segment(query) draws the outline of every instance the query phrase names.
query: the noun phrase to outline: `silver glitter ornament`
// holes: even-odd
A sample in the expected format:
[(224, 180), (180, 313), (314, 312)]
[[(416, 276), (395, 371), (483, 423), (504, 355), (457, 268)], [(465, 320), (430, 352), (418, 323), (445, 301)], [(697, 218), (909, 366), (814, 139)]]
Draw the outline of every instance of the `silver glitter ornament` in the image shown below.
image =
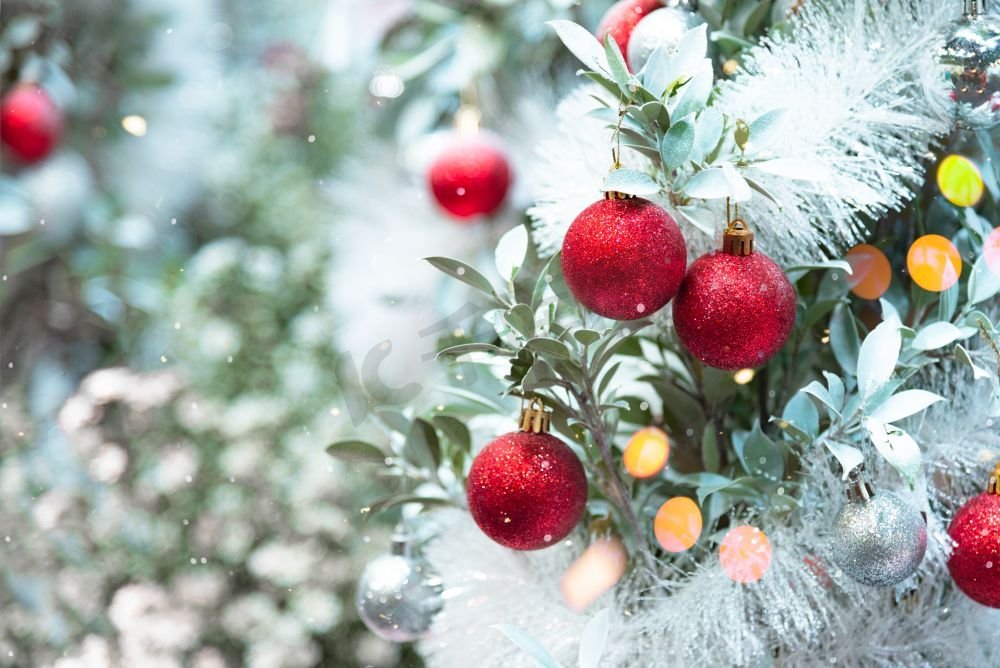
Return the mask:
[(629, 38), (627, 58), (633, 72), (638, 72), (643, 66), (656, 48), (663, 47), (674, 50), (686, 32), (704, 22), (698, 14), (680, 6), (673, 6), (655, 10), (639, 21)]
[(360, 577), (355, 601), (358, 613), (368, 629), (381, 638), (394, 642), (410, 642), (421, 638), (430, 628), (434, 618), (443, 605), (441, 580), (425, 560), (413, 553), (410, 537), (398, 531), (393, 538), (391, 553), (377, 558), (368, 564)]
[(914, 507), (892, 492), (874, 491), (871, 485), (854, 478), (848, 493), (849, 500), (836, 517), (832, 530), (831, 557), (841, 570), (856, 581), (869, 586), (892, 586), (904, 580), (914, 573), (924, 557), (927, 543), (927, 529), (923, 517)]
[(950, 93), (955, 102), (958, 121), (966, 127), (988, 129), (1000, 122), (1000, 19), (996, 15), (974, 12), (956, 23), (938, 57), (943, 76), (950, 86)]

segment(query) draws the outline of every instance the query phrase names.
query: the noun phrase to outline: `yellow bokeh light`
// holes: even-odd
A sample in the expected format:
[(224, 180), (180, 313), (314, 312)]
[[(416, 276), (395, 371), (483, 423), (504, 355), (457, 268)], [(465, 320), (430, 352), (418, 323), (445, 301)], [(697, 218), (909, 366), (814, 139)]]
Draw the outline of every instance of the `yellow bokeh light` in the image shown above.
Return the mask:
[(623, 460), (624, 468), (635, 478), (647, 478), (657, 475), (667, 465), (670, 449), (668, 435), (663, 431), (655, 427), (648, 427), (638, 431), (631, 437), (624, 451)]
[(122, 118), (121, 123), (122, 126), (125, 131), (135, 136), (140, 137), (144, 136), (147, 131), (147, 122), (145, 118), (138, 115), (129, 115)]
[(962, 262), (960, 254), (952, 242), (943, 236), (931, 234), (918, 238), (910, 248), (907, 258), (907, 267), (914, 281), (923, 289), (933, 292), (940, 292), (948, 289), (958, 281), (962, 271)]
[(852, 292), (859, 297), (869, 300), (877, 300), (889, 290), (892, 274), (890, 263), (885, 254), (877, 247), (867, 244), (858, 244), (847, 253), (846, 258), (852, 269), (852, 274), (846, 278)]
[(984, 193), (984, 183), (980, 172), (976, 165), (966, 157), (957, 155), (949, 155), (939, 165), (937, 175), (938, 186), (943, 196), (955, 206), (968, 207), (977, 205)]
[(1000, 228), (995, 228), (987, 237), (984, 243), (983, 251), (988, 268), (995, 274), (1000, 275)]
[(568, 606), (579, 613), (617, 583), (624, 573), (627, 562), (627, 554), (620, 540), (616, 538), (596, 540), (571, 564), (564, 574), (561, 581), (561, 592)]
[(751, 382), (755, 376), (755, 370), (751, 368), (737, 370), (733, 375), (733, 379), (736, 384), (741, 385), (745, 385)]
[(731, 529), (724, 538), (719, 549), (720, 564), (727, 577), (739, 583), (754, 583), (764, 577), (770, 566), (772, 558), (772, 550), (769, 539), (760, 529), (746, 525)]
[(654, 533), (659, 544), (668, 552), (676, 553), (688, 550), (696, 543), (701, 533), (703, 521), (701, 513), (697, 505), (692, 499), (685, 497), (674, 497), (663, 504), (659, 509), (654, 520)]

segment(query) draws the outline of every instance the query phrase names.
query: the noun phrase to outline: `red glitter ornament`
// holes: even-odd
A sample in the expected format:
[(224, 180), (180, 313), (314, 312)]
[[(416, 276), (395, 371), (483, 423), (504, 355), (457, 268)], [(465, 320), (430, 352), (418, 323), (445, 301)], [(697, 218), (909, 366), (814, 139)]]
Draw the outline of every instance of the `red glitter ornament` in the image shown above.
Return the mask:
[(1000, 608), (1000, 464), (998, 464), (990, 482), (989, 491), (973, 498), (960, 509), (949, 526), (948, 532), (955, 545), (948, 564), (949, 571), (957, 586), (967, 595), (980, 604), (994, 608)]
[(483, 532), (495, 542), (514, 550), (537, 550), (553, 545), (567, 536), (582, 518), (587, 498), (587, 480), (582, 464), (570, 448), (557, 438), (547, 433), (548, 415), (537, 400), (527, 409), (522, 411), (521, 431), (505, 434), (492, 441), (475, 457), (467, 481), (467, 501), (472, 517)]
[(474, 135), (456, 134), (432, 163), (429, 174), (430, 187), (434, 197), (441, 207), (456, 218), (465, 219), (480, 215), (488, 215), (497, 211), (503, 203), (511, 183), (511, 172), (507, 157), (494, 142), (478, 133)]
[(686, 266), (686, 250), (684, 238), (674, 219), (664, 210), (650, 201), (639, 198), (620, 199), (614, 194), (609, 198), (595, 202), (578, 215), (567, 232), (562, 246), (561, 265), (567, 285), (580, 303), (601, 316), (617, 320), (633, 320), (648, 316), (662, 308), (678, 291)]
[(673, 305), (674, 326), (681, 341), (690, 353), (707, 365), (719, 369), (732, 370), (761, 366), (777, 353), (790, 335), (796, 317), (796, 295), (793, 287), (780, 267), (763, 253), (753, 251), (753, 234), (742, 220), (736, 219), (726, 232), (723, 251), (715, 251), (698, 258), (691, 266), (684, 279)]
[(653, 11), (666, 6), (662, 0), (621, 0), (610, 7), (603, 16), (599, 24), (596, 35), (599, 41), (603, 44), (608, 34), (612, 35), (627, 61), (628, 45), (632, 32), (641, 19)]
[(20, 84), (11, 89), (0, 101), (0, 137), (9, 150), (23, 162), (34, 163), (49, 155), (61, 137), (64, 122), (62, 113), (43, 89), (35, 84)]

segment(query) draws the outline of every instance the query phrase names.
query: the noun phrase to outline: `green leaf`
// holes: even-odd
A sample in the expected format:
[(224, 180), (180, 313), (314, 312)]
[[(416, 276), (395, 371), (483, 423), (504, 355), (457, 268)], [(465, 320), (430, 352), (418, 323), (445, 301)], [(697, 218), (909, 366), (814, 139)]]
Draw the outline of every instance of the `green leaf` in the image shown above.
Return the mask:
[(968, 302), (970, 306), (990, 299), (1000, 293), (1000, 273), (996, 273), (989, 267), (985, 252), (977, 261), (973, 267), (967, 286)]
[(437, 415), (432, 418), (433, 425), (442, 432), (449, 442), (465, 452), (471, 451), (471, 437), (470, 432), (466, 425), (460, 420), (454, 417), (446, 415)]
[(495, 262), (499, 275), (506, 280), (513, 281), (523, 263), (528, 247), (528, 232), (525, 225), (519, 224), (503, 235), (497, 244), (495, 252)]
[(507, 311), (504, 316), (506, 321), (518, 332), (526, 338), (532, 337), (535, 332), (535, 327), (534, 314), (531, 308), (524, 304), (517, 304)]
[(808, 263), (793, 266), (786, 269), (786, 273), (801, 271), (818, 270), (826, 270), (830, 269), (839, 270), (849, 275), (853, 273), (851, 265), (847, 261), (841, 260), (828, 260), (828, 261)]
[(600, 668), (600, 660), (606, 644), (609, 627), (609, 609), (601, 609), (584, 627), (578, 651), (578, 668)]
[(334, 458), (349, 462), (359, 462), (385, 464), (386, 454), (380, 449), (374, 445), (360, 440), (345, 440), (331, 444), (326, 448), (326, 452)]
[(833, 454), (840, 464), (842, 469), (842, 479), (847, 480), (849, 474), (864, 462), (864, 457), (859, 449), (853, 446), (826, 439), (823, 440), (824, 444), (827, 448)]
[(483, 343), (467, 343), (465, 344), (460, 344), (443, 349), (437, 353), (437, 358), (457, 357), (468, 353), (483, 352), (492, 354), (510, 356), (511, 352), (495, 345)]
[(664, 136), (663, 140), (660, 146), (660, 154), (665, 169), (670, 170), (680, 167), (687, 159), (693, 147), (695, 138), (695, 128), (688, 120), (682, 120), (673, 124)]
[(588, 346), (600, 340), (601, 336), (598, 332), (586, 329), (580, 329), (573, 332), (574, 338), (582, 344)]
[(620, 168), (614, 170), (606, 177), (602, 190), (606, 192), (619, 192), (625, 194), (637, 196), (648, 196), (658, 193), (661, 189), (660, 185), (646, 173), (636, 170)]
[(789, 401), (782, 414), (782, 420), (796, 427), (811, 438), (815, 437), (819, 430), (819, 415), (815, 405), (803, 392), (799, 392)]
[(610, 32), (605, 36), (605, 53), (613, 80), (616, 82), (623, 96), (627, 99), (631, 99), (633, 92), (630, 88), (630, 82), (631, 76), (628, 67), (617, 43)]
[(569, 51), (587, 67), (593, 70), (608, 71), (608, 63), (604, 52), (592, 33), (576, 23), (564, 20), (554, 20), (546, 23), (556, 31), (557, 35)]
[(700, 164), (719, 144), (724, 131), (725, 119), (721, 112), (713, 108), (709, 108), (697, 117), (695, 128), (695, 141), (690, 159)]
[(904, 431), (896, 427), (883, 424), (872, 418), (867, 418), (864, 424), (876, 448), (887, 462), (895, 468), (908, 482), (911, 488), (914, 487), (922, 466), (922, 455), (918, 446), (912, 437)]
[(776, 445), (761, 430), (759, 424), (755, 424), (754, 429), (742, 444), (734, 440), (734, 446), (745, 471), (751, 476), (771, 481), (780, 480), (784, 473), (784, 460)]
[(532, 292), (531, 303), (532, 310), (537, 309), (541, 305), (546, 287), (552, 285), (556, 284), (556, 279), (562, 277), (561, 268), (561, 254), (558, 252), (550, 258), (543, 269), (539, 274)]
[(366, 517), (369, 518), (398, 506), (413, 503), (418, 503), (427, 506), (437, 506), (452, 505), (448, 499), (437, 497), (429, 497), (411, 494), (403, 494), (390, 497), (384, 498), (370, 504), (364, 512), (366, 513)]
[(702, 232), (710, 236), (715, 235), (715, 214), (708, 208), (698, 205), (693, 205), (689, 206), (680, 206), (676, 209), (685, 219)]
[(376, 416), (390, 428), (395, 431), (401, 434), (405, 434), (409, 431), (411, 423), (402, 413), (389, 409), (381, 409), (376, 412)]
[(785, 128), (782, 124), (787, 111), (783, 109), (774, 109), (763, 114), (750, 123), (748, 129), (749, 133), (747, 149), (748, 154), (754, 154), (771, 146), (781, 137)]
[(559, 380), (557, 375), (550, 364), (543, 359), (536, 359), (524, 377), (521, 383), (522, 389), (526, 392), (531, 392), (555, 386)]
[(542, 337), (536, 337), (527, 341), (525, 347), (534, 352), (543, 354), (562, 359), (570, 359), (570, 352), (566, 345), (553, 339)]
[(830, 411), (832, 415), (839, 415), (842, 406), (837, 404), (831, 396), (827, 388), (817, 381), (813, 381), (800, 391), (816, 398), (826, 406)]
[(926, 326), (919, 331), (911, 344), (912, 348), (923, 351), (936, 349), (944, 347), (975, 333), (974, 329), (968, 328), (968, 334), (960, 328), (949, 322), (935, 322)]
[(968, 351), (961, 344), (956, 344), (954, 351), (957, 360), (969, 366), (973, 372), (973, 379), (978, 380), (982, 378), (989, 378), (991, 374), (985, 369), (976, 365)]
[(830, 323), (830, 343), (835, 357), (838, 363), (844, 371), (853, 375), (856, 371), (860, 347), (860, 340), (854, 316), (846, 304), (840, 303), (834, 308)]
[(896, 422), (924, 410), (934, 403), (945, 399), (934, 393), (919, 389), (913, 389), (900, 392), (891, 396), (879, 406), (871, 411), (871, 418), (887, 425)]
[(466, 390), (462, 388), (441, 385), (430, 388), (436, 392), (457, 397), (472, 405), (484, 408), (494, 413), (501, 415), (507, 415), (511, 412), (500, 404), (480, 394)]
[(500, 301), (493, 287), (485, 277), (471, 266), (455, 259), (444, 257), (426, 257), (425, 260), (444, 273)]
[(517, 626), (505, 624), (501, 624), (490, 627), (500, 631), (519, 647), (523, 651), (535, 661), (540, 668), (563, 668), (540, 643), (529, 635), (523, 630)]
[(597, 392), (598, 398), (603, 397), (606, 390), (611, 381), (621, 366), (622, 362), (617, 362), (609, 368), (602, 376)]
[(409, 462), (419, 467), (435, 470), (440, 466), (441, 460), (440, 446), (437, 435), (431, 423), (417, 417), (413, 422), (404, 444), (404, 458)]
[(707, 423), (703, 432), (701, 447), (701, 456), (704, 468), (708, 471), (713, 473), (717, 473), (721, 470), (720, 455), (718, 445), (718, 438), (715, 427), (712, 423)]
[(900, 322), (893, 318), (881, 323), (866, 336), (860, 347), (856, 371), (858, 382), (858, 389), (862, 402), (871, 397), (887, 383), (895, 369), (900, 353), (901, 341)]

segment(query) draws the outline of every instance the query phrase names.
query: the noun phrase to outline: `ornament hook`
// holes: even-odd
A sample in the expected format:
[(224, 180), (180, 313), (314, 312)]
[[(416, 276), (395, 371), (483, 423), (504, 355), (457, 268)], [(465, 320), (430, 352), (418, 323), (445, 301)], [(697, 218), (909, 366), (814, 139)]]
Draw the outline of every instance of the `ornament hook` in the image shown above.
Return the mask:
[(535, 433), (548, 433), (549, 431), (551, 412), (547, 411), (542, 401), (539, 397), (534, 397), (529, 400), (523, 399), (519, 424), (520, 431)]
[(854, 502), (860, 501), (868, 503), (876, 493), (873, 485), (865, 479), (864, 472), (864, 464), (861, 464), (848, 474), (847, 483), (847, 494), (849, 501)]
[(992, 475), (990, 476), (987, 488), (987, 493), (1000, 496), (1000, 462), (998, 462)]
[(746, 221), (739, 217), (738, 203), (735, 204), (735, 218), (730, 208), (730, 201), (727, 197), (726, 204), (727, 227), (723, 235), (723, 252), (729, 255), (738, 256), (750, 256), (754, 251), (754, 240), (755, 236)]

